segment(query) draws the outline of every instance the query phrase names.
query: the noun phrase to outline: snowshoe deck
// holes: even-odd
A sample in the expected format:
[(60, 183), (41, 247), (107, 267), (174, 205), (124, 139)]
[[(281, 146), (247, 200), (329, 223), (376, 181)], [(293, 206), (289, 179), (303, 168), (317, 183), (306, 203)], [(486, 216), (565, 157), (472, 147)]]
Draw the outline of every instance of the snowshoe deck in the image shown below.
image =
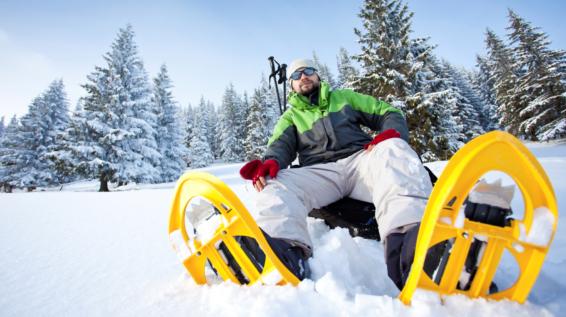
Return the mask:
[[(259, 282), (266, 284), (288, 284), (297, 285), (299, 280), (279, 259), (271, 248), (262, 232), (245, 207), (235, 194), (219, 179), (207, 173), (194, 172), (183, 175), (177, 183), (175, 196), (172, 204), (169, 231), (170, 240), (183, 264), (194, 280), (199, 284), (206, 284), (205, 267), (210, 264), (215, 273), (224, 280), (229, 280), (239, 284), (252, 284)], [(210, 217), (220, 217), (209, 235), (197, 235), (196, 230), (186, 219), (191, 217), (187, 213), (187, 209), (192, 200), (203, 197), (214, 209)], [(265, 258), (261, 264), (255, 262), (243, 244), (239, 242), (242, 237), (248, 237), (254, 240), (264, 253)]]
[[(519, 140), (505, 132), (494, 131), (476, 138), (460, 149), (448, 163), (433, 190), (426, 208), (419, 231), (413, 265), (407, 281), (399, 297), (404, 304), (409, 304), (416, 289), (420, 288), (434, 291), (441, 294), (450, 294), (459, 293), (473, 298), (480, 297), (495, 299), (509, 299), (524, 303), (537, 278), (554, 235), (557, 226), (558, 212), (556, 201), (550, 181), (538, 161)], [(480, 177), (490, 171), (501, 171), (512, 177), (522, 193), (524, 201), (523, 219), (513, 219), (510, 224), (489, 224), (466, 219), (460, 214), (465, 212), (462, 207), (468, 194)], [(504, 290), (494, 291), (492, 282), (504, 250), (508, 250), (517, 262), (520, 272), (515, 284)], [(452, 245), (441, 278), (435, 281), (423, 271), (427, 253), (430, 248), (445, 241), (451, 241)], [(478, 239), (485, 241), (485, 246), (470, 285), (464, 288), (458, 287), (459, 279), (464, 269), (473, 242)]]

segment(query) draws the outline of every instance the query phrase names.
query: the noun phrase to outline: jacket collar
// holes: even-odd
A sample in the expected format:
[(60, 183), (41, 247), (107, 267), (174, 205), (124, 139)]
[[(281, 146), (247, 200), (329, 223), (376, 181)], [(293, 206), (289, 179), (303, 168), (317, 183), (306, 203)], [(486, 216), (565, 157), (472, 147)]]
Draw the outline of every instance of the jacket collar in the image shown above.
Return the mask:
[(311, 104), (309, 99), (305, 96), (299, 94), (293, 91), (289, 94), (288, 103), (295, 108), (301, 110), (316, 108), (323, 110), (328, 109), (328, 105), (330, 93), (330, 87), (327, 82), (321, 81), (319, 90), (320, 88), (319, 96), (318, 105)]

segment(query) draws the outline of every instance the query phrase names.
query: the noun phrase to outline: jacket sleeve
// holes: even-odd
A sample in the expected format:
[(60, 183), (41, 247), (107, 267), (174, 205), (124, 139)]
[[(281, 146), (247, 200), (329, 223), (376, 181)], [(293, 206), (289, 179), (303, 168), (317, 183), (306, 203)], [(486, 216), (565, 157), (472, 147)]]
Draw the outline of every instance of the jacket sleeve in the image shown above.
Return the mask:
[(361, 94), (351, 91), (347, 91), (349, 102), (355, 110), (357, 110), (360, 115), (361, 124), (368, 127), (373, 130), (380, 132), (389, 129), (393, 129), (397, 130), (405, 141), (408, 141), (409, 135), (407, 124), (402, 111), (383, 101), (378, 100), (371, 96)]
[(285, 169), (293, 162), (297, 154), (297, 132), (296, 128), (288, 116), (284, 114), (279, 120), (275, 126), (273, 134), (268, 143), (268, 145), (264, 160), (269, 159), (273, 159), (278, 162), (280, 169)]

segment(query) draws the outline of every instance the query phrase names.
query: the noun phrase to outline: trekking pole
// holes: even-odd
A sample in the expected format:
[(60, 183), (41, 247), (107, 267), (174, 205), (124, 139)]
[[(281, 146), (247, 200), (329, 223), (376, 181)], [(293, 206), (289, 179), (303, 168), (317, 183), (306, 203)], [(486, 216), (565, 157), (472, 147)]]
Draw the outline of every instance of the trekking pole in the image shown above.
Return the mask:
[(286, 71), (287, 65), (282, 63), (279, 72), (279, 79), (278, 83), (281, 84), (283, 84), (283, 108), (283, 112), (286, 111), (287, 104), (286, 101), (286, 94), (287, 96), (286, 88), (287, 80)]
[[(280, 112), (281, 116), (283, 113), (283, 108), (279, 92), (278, 81), (275, 76), (279, 73), (280, 75), (281, 65), (273, 58), (275, 57), (271, 56), (268, 59), (269, 63), (270, 61), (271, 73), (268, 79), (268, 86), (270, 90), (271, 88), (271, 78), (273, 78), (274, 83)], [(281, 74), (279, 77), (279, 81), (281, 81)], [(277, 65), (277, 69), (275, 65), (275, 63)], [(287, 66), (284, 63), (285, 67)]]

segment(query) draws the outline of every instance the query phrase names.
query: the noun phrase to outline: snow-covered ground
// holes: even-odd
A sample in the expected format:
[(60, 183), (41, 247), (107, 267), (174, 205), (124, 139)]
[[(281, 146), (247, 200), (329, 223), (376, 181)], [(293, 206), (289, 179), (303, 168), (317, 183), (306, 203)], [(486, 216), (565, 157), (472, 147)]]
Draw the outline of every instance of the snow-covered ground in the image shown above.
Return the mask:
[[(430, 293), (418, 292), (411, 306), (404, 306), (396, 297), (398, 292), (387, 276), (382, 247), (378, 242), (351, 237), (342, 229), (331, 230), (322, 222), (311, 218), (309, 225), (314, 243), (314, 257), (310, 260), (313, 276), (296, 287), (257, 286), (245, 287), (226, 282), (210, 286), (197, 286), (185, 272), (170, 244), (167, 232), (170, 202), (173, 195), (173, 183), (155, 186), (134, 186), (109, 193), (97, 193), (97, 183), (77, 183), (43, 192), (0, 194), (0, 316), (95, 316), (118, 315), (164, 316), (168, 314), (198, 316), (338, 316), (377, 315), (382, 316), (434, 316), (441, 315), (476, 316), (560, 316), (566, 308), (566, 233), (563, 228), (566, 208), (566, 144), (529, 144), (550, 176), (557, 196), (561, 217), (553, 245), (541, 274), (526, 304), (503, 301), (470, 300), (461, 296), (451, 296), (442, 303)], [(205, 170), (227, 182), (249, 208), (253, 208), (254, 190), (239, 178), (238, 171), (241, 164), (216, 165)], [(502, 284), (512, 281), (513, 264), (508, 262), (498, 275)], [(446, 162), (429, 164), (439, 174)], [(515, 211), (519, 209), (520, 197), (514, 200)]]

